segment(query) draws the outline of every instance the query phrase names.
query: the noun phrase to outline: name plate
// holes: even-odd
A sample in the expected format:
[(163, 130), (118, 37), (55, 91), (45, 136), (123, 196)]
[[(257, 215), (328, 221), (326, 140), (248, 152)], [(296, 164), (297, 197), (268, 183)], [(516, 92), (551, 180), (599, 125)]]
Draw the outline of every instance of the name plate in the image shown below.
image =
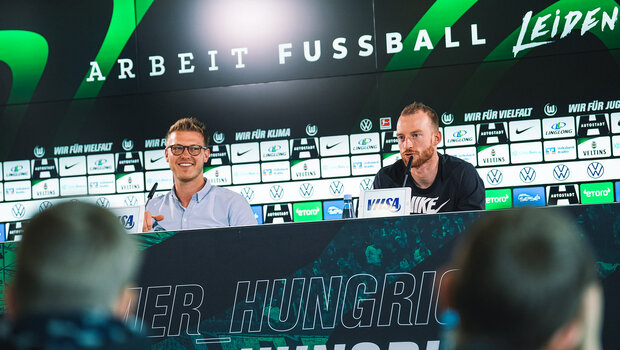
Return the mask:
[(361, 192), (359, 202), (358, 217), (375, 217), (400, 216), (409, 215), (411, 211), (411, 188), (407, 187), (403, 187), (399, 188), (377, 189)]

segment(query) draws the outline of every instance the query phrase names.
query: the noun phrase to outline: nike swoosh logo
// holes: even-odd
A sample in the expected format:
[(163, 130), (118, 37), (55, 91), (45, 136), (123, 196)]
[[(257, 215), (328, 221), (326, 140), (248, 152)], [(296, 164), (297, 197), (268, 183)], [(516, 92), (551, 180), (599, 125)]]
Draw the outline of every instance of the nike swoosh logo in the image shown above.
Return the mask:
[(79, 164), (80, 163), (76, 163), (71, 165), (66, 165), (64, 166), (65, 170), (68, 170)]
[(237, 156), (242, 156), (251, 151), (251, 149), (249, 149), (248, 150), (241, 152), (237, 152), (237, 154), (236, 152)]
[(154, 163), (162, 159), (163, 158), (165, 157), (163, 156), (161, 156), (161, 157), (153, 159), (152, 157), (150, 160), (151, 161), (149, 162)]
[(531, 126), (527, 128), (522, 130), (516, 129), (516, 133), (517, 135), (522, 134), (522, 133), (527, 131), (531, 129), (534, 126)]
[(331, 145), (326, 145), (326, 148), (327, 150), (332, 149), (332, 148), (337, 146), (343, 142), (338, 142), (338, 143)]

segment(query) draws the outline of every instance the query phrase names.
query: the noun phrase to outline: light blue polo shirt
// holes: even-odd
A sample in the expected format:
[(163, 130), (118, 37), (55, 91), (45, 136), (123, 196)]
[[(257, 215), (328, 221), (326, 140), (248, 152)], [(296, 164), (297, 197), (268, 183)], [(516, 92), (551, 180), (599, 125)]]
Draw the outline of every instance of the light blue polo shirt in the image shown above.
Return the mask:
[(207, 179), (205, 185), (200, 191), (193, 195), (187, 208), (183, 208), (173, 188), (167, 194), (152, 199), (145, 208), (153, 215), (163, 215), (164, 219), (156, 223), (153, 228), (154, 231), (172, 231), (188, 229), (196, 229), (235, 226), (256, 225), (257, 222), (247, 200), (239, 194), (224, 188), (212, 186)]

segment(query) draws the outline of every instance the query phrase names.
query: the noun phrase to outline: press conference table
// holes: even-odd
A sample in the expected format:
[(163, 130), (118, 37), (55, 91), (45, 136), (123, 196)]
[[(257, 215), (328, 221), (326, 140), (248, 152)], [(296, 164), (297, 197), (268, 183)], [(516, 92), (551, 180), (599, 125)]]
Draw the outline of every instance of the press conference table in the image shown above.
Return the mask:
[[(186, 349), (202, 348), (231, 350), (305, 346), (340, 350), (387, 349), (438, 349), (441, 309), (437, 305), (438, 294), (442, 291), (442, 266), (449, 260), (452, 248), (463, 231), (487, 212), (481, 211), (385, 218), (357, 219), (153, 233), (134, 235), (145, 251), (145, 261), (139, 283), (136, 315), (142, 319), (140, 327), (152, 334), (153, 349), (181, 348)], [(604, 349), (619, 348), (620, 306), (620, 203), (563, 207), (583, 229), (595, 248), (605, 292)]]

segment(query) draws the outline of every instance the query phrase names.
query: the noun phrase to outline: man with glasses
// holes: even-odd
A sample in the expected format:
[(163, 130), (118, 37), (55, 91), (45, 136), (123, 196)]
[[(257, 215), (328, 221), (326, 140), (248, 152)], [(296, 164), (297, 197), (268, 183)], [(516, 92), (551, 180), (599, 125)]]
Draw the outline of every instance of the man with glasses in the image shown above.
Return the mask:
[(209, 157), (210, 153), (208, 146), (209, 136), (206, 131), (204, 124), (194, 118), (182, 118), (171, 126), (166, 136), (165, 158), (169, 164), (173, 174), (174, 184), (173, 189), (163, 196), (153, 198), (147, 205), (143, 230), (169, 231), (173, 230), (252, 225), (257, 223), (248, 202), (240, 195), (227, 189), (212, 186), (203, 175), (203, 168)]

